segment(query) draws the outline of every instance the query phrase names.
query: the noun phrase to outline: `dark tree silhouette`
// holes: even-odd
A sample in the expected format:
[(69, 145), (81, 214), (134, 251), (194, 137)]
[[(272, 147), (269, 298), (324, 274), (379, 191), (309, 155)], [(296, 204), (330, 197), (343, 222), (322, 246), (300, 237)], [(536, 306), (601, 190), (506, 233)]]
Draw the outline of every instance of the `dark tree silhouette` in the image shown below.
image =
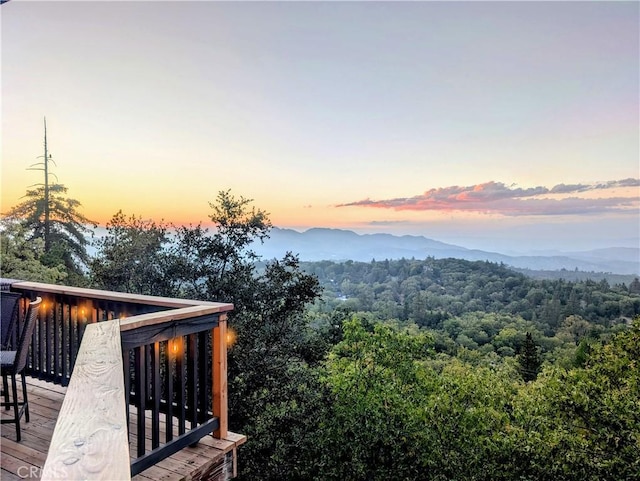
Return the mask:
[(518, 359), (520, 366), (520, 372), (523, 378), (527, 382), (532, 381), (536, 379), (540, 370), (541, 362), (538, 347), (533, 340), (531, 333), (527, 331), (524, 343), (519, 354)]

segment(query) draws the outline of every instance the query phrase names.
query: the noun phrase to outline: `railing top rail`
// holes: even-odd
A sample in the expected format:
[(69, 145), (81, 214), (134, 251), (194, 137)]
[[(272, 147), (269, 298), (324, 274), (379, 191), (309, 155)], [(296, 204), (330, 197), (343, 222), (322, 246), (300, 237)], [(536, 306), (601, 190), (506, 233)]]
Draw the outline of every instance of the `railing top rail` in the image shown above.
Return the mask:
[(60, 410), (42, 474), (43, 480), (130, 480), (129, 451), (125, 405), (123, 363), (120, 341), (118, 319), (89, 325), (83, 339), (73, 375)]
[(216, 309), (216, 312), (225, 312), (233, 310), (234, 304), (173, 298), (135, 294), (93, 289), (83, 288), (26, 281), (18, 281), (11, 283), (11, 288), (18, 289), (31, 290), (55, 294), (123, 302), (158, 306), (172, 308), (182, 308), (192, 306), (208, 306)]
[[(201, 305), (185, 307), (166, 311), (144, 314), (121, 319), (120, 324), (120, 331), (124, 332), (140, 328), (187, 319), (214, 314), (223, 314), (229, 311), (228, 306), (234, 307), (232, 304), (219, 304), (217, 305)], [(208, 303), (211, 304), (218, 304), (216, 303)]]

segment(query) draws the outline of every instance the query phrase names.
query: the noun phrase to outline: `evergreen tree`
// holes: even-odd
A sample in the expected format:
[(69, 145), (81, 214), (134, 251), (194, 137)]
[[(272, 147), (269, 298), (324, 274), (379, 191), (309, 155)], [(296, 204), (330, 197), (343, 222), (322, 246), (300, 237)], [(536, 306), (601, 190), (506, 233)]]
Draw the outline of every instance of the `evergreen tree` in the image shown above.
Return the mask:
[(541, 362), (538, 347), (533, 340), (531, 333), (527, 332), (518, 360), (520, 365), (520, 372), (523, 378), (527, 382), (532, 381), (536, 379), (540, 370)]
[(27, 190), (24, 201), (13, 207), (5, 214), (6, 220), (18, 220), (29, 234), (29, 239), (34, 240), (39, 239), (43, 241), (43, 251), (42, 260), (43, 264), (53, 267), (63, 263), (69, 274), (71, 283), (80, 283), (88, 258), (86, 248), (88, 244), (87, 236), (92, 235), (93, 231), (89, 226), (96, 227), (96, 223), (85, 216), (78, 210), (81, 205), (79, 201), (66, 197), (68, 188), (61, 184), (51, 182), (50, 177), (56, 177), (49, 170), (49, 164), (53, 161), (48, 151), (45, 120), (44, 153), (43, 162), (32, 165), (30, 170), (39, 170), (44, 172), (43, 183), (36, 184)]

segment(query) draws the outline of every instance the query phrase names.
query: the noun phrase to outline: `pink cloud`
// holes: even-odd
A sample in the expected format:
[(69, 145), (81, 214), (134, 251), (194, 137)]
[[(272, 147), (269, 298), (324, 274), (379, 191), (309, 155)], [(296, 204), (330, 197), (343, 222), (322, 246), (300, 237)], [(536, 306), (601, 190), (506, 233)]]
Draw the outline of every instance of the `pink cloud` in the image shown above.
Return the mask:
[(590, 199), (575, 197), (560, 199), (550, 199), (541, 197), (548, 194), (576, 194), (594, 190), (603, 190), (624, 187), (640, 186), (640, 179), (625, 179), (595, 184), (560, 184), (550, 188), (541, 186), (530, 188), (518, 188), (494, 181), (465, 187), (453, 186), (428, 190), (423, 194), (411, 197), (380, 200), (367, 199), (339, 205), (336, 207), (367, 207), (389, 209), (400, 211), (460, 211), (502, 214), (506, 216), (531, 215), (564, 215), (632, 211), (631, 207), (638, 206), (639, 197), (617, 197)]

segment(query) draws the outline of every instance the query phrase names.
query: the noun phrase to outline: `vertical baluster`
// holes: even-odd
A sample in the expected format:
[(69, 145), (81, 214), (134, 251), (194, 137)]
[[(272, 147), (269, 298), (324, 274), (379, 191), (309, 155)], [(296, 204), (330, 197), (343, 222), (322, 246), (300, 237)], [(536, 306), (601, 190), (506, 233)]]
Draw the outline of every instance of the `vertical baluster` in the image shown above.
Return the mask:
[(41, 316), (39, 316), (38, 335), (38, 378), (42, 380), (45, 367), (45, 329), (46, 321), (48, 316), (49, 308), (49, 304), (50, 300), (48, 298), (47, 301), (42, 300), (45, 308)]
[(60, 299), (60, 304), (58, 308), (59, 315), (54, 323), (53, 330), (53, 360), (52, 358), (53, 366), (53, 381), (56, 382), (60, 379), (60, 335), (61, 323), (63, 322), (65, 310), (66, 301), (65, 297)]
[(191, 334), (187, 336), (188, 341), (187, 374), (188, 378), (187, 385), (187, 396), (188, 410), (190, 415), (189, 418), (192, 430), (197, 426), (197, 338), (196, 334)]
[(179, 434), (184, 434), (185, 430), (186, 408), (186, 403), (185, 394), (186, 388), (184, 368), (184, 359), (183, 338), (179, 336), (174, 342), (179, 341), (179, 348), (176, 357), (176, 371), (179, 385), (177, 395), (177, 407), (179, 427)]
[(72, 305), (70, 299), (67, 306), (67, 316), (63, 316), (61, 323), (61, 377), (60, 381), (62, 385), (65, 385), (68, 374), (69, 373), (67, 365), (68, 359), (68, 354), (70, 347), (68, 332), (68, 327), (67, 327), (71, 320), (72, 314)]
[(125, 393), (125, 398), (126, 416), (128, 436), (129, 442), (131, 433), (130, 424), (130, 413), (131, 391), (131, 360), (132, 352), (129, 348), (123, 352), (123, 369), (124, 373)]
[(71, 313), (73, 309), (73, 298), (68, 298), (67, 303), (66, 313), (60, 320), (60, 383), (63, 384), (67, 374), (67, 362), (69, 362), (69, 358), (68, 354), (69, 350), (69, 322), (71, 318)]
[(166, 412), (166, 441), (168, 442), (173, 439), (173, 390), (174, 376), (173, 361), (175, 356), (171, 348), (171, 341), (167, 341), (165, 345), (165, 392), (167, 405)]
[(77, 303), (77, 298), (76, 303), (73, 310), (69, 325), (69, 364), (68, 375), (65, 379), (65, 385), (68, 385), (69, 380), (74, 367), (77, 354), (78, 347), (77, 342), (77, 330), (78, 322), (80, 314), (79, 312), (81, 308)]
[(145, 358), (145, 362), (144, 364), (146, 372), (145, 373), (145, 388), (144, 392), (145, 402), (151, 401), (152, 395), (152, 385), (153, 377), (151, 360), (152, 352), (152, 345), (145, 345), (144, 348)]
[(137, 414), (137, 457), (142, 457), (145, 453), (145, 386), (146, 382), (145, 377), (146, 369), (144, 365), (145, 357), (145, 346), (135, 348), (135, 387)]
[(151, 380), (152, 386), (152, 450), (159, 446), (160, 442), (159, 438), (160, 426), (160, 381), (160, 344), (157, 342), (152, 345), (152, 355), (151, 359), (152, 369), (152, 376)]
[[(14, 331), (14, 336), (15, 336), (12, 340), (12, 345), (15, 346), (18, 340), (17, 333), (22, 331), (24, 314), (26, 311), (26, 307), (29, 301), (27, 297), (23, 297), (18, 303), (19, 307), (19, 311), (18, 318), (16, 324), (16, 328)], [(37, 360), (36, 359), (37, 351), (36, 347), (37, 337), (37, 323), (32, 336), (31, 348), (29, 356), (30, 362), (30, 371), (33, 376), (34, 374)], [(29, 296), (29, 293), (25, 293), (25, 296)], [(39, 316), (43, 315), (41, 310)]]
[[(102, 319), (100, 311), (100, 305), (94, 305), (90, 311), (92, 315), (90, 322), (91, 323), (99, 322)], [(95, 299), (91, 304), (95, 304)]]
[(72, 358), (73, 362), (70, 366), (70, 373), (72, 372), (76, 361), (79, 348), (80, 340), (80, 327), (82, 319), (85, 315), (84, 313), (86, 308), (81, 304), (76, 307), (75, 318), (72, 327), (73, 347), (71, 351)]
[(198, 333), (198, 343), (199, 347), (198, 352), (198, 407), (200, 411), (199, 422), (204, 423), (208, 417), (209, 391), (210, 377), (208, 371), (208, 360), (209, 358), (207, 349), (208, 341), (208, 331), (205, 331)]
[[(87, 322), (88, 316), (91, 309), (87, 306), (83, 306), (80, 311), (78, 318), (77, 331), (77, 349), (79, 348), (83, 335), (85, 326)], [(76, 356), (77, 358), (77, 351)]]
[(50, 313), (45, 322), (45, 361), (44, 366), (45, 374), (44, 378), (48, 380), (52, 370), (52, 345), (53, 339), (52, 332), (52, 328), (55, 324), (58, 302), (58, 296), (53, 296)]
[[(37, 323), (32, 336), (30, 353), (31, 359), (31, 375), (35, 377), (37, 374), (37, 363), (38, 353), (37, 344), (38, 340), (37, 333)], [(18, 320), (17, 324), (17, 328), (15, 331), (15, 337), (12, 345), (17, 345), (18, 340), (17, 333), (22, 332), (23, 326), (23, 321), (29, 301), (28, 299), (23, 299), (20, 303)], [(44, 316), (44, 311), (42, 308), (39, 312), (38, 317)]]

